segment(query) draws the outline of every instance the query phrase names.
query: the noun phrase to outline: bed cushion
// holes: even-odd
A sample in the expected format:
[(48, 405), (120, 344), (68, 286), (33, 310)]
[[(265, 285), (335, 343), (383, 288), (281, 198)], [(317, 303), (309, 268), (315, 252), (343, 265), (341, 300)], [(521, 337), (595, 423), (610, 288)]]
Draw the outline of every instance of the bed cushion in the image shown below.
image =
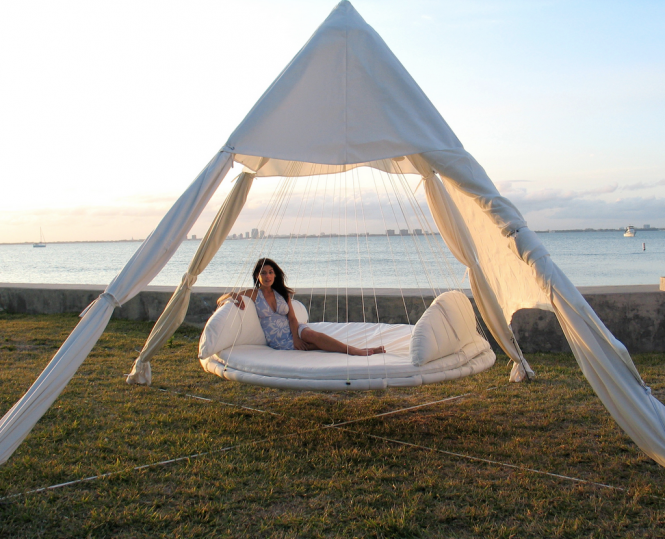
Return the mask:
[(206, 358), (233, 346), (243, 344), (266, 345), (266, 340), (259, 321), (254, 302), (249, 297), (243, 296), (245, 306), (244, 310), (239, 309), (234, 303), (228, 302), (218, 308), (208, 321), (202, 333), (199, 345), (199, 358)]
[(300, 301), (292, 299), (291, 303), (295, 314), (297, 319), (300, 324), (306, 324), (308, 321), (308, 313), (306, 307)]
[(311, 323), (311, 328), (358, 347), (371, 347), (383, 344), (387, 350), (387, 354), (378, 354), (368, 357), (349, 356), (339, 353), (312, 351), (275, 350), (265, 346), (247, 345), (235, 346), (209, 358), (200, 360), (204, 369), (225, 379), (262, 386), (286, 389), (334, 391), (380, 389), (391, 387), (411, 387), (469, 376), (490, 368), (494, 363), (495, 357), (487, 341), (480, 338), (463, 347), (455, 353), (420, 366), (413, 365), (409, 353), (409, 343), (413, 326), (364, 323), (323, 323)]
[[(245, 310), (240, 309), (233, 303), (229, 301), (215, 311), (206, 324), (199, 343), (199, 358), (204, 359), (231, 347), (245, 345), (267, 345), (264, 333), (261, 327), (254, 301), (244, 295)], [(292, 300), (293, 308), (299, 323), (307, 323), (308, 315), (306, 308), (302, 303), (296, 300)]]
[(438, 296), (415, 325), (410, 345), (410, 354), (413, 365), (420, 366), (457, 352), (472, 342), (484, 339), (478, 334), (472, 305), (466, 295), (459, 291), (449, 291)]

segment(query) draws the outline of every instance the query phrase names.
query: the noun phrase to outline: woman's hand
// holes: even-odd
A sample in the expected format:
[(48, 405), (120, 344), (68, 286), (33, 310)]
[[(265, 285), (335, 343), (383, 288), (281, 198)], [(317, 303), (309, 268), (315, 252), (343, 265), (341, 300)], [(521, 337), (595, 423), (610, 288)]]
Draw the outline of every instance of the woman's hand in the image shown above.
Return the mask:
[(300, 337), (294, 336), (293, 340), (294, 346), (295, 349), (303, 351), (307, 351), (309, 349), (307, 345)]
[(245, 310), (245, 305), (242, 294), (234, 293), (227, 294), (220, 297), (217, 301), (217, 308), (221, 307), (225, 302), (230, 301), (237, 305), (241, 310)]

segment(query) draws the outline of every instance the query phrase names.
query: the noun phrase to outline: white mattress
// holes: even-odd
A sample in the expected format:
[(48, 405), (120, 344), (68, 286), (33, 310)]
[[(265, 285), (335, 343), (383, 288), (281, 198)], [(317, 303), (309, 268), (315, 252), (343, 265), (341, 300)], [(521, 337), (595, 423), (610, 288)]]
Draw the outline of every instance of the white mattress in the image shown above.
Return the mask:
[(340, 324), (323, 322), (310, 324), (311, 329), (325, 333), (351, 345), (361, 347), (386, 346), (387, 353), (364, 357), (318, 351), (292, 351), (276, 350), (262, 345), (243, 345), (224, 350), (220, 354), (201, 360), (204, 369), (225, 379), (257, 385), (288, 389), (317, 390), (363, 390), (396, 387), (416, 386), (464, 377), (486, 370), (494, 364), (495, 356), (488, 343), (480, 337), (464, 347), (458, 352), (420, 366), (413, 366), (409, 354), (409, 344), (413, 327), (409, 325), (370, 324), (356, 323)]

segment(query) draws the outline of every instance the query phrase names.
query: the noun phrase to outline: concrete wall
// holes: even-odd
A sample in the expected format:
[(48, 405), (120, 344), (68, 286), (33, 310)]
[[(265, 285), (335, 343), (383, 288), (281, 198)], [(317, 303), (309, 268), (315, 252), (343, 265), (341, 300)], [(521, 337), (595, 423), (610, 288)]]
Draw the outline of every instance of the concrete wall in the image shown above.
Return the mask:
[[(581, 287), (580, 290), (590, 305), (615, 337), (625, 345), (630, 352), (665, 352), (665, 292), (659, 290), (659, 285), (640, 285), (638, 286), (606, 287)], [(514, 314), (512, 326), (517, 339), (524, 352), (553, 351), (571, 351), (560, 327), (553, 313), (536, 309), (523, 309)]]
[[(580, 290), (592, 307), (614, 335), (626, 345), (631, 352), (665, 351), (665, 291), (659, 291), (659, 284), (615, 287), (585, 287)], [(377, 303), (382, 323), (416, 323), (433, 298), (431, 292), (410, 290), (401, 295), (397, 289), (383, 289), (377, 291), (376, 305), (372, 292), (349, 288), (348, 303), (345, 290), (299, 290), (296, 297), (310, 309), (310, 320), (314, 322), (323, 320), (325, 307), (325, 321), (346, 321), (348, 308), (348, 321), (376, 322)], [(0, 284), (0, 310), (10, 313), (43, 314), (79, 313), (103, 291), (103, 286), (87, 285)], [(570, 350), (559, 325), (553, 313), (534, 309), (522, 309), (515, 314), (511, 325), (524, 352), (557, 352)], [(175, 288), (151, 286), (120, 308), (116, 309), (113, 316), (122, 319), (155, 321), (163, 310)], [(185, 323), (202, 327), (215, 308), (216, 300), (226, 289), (194, 287)]]

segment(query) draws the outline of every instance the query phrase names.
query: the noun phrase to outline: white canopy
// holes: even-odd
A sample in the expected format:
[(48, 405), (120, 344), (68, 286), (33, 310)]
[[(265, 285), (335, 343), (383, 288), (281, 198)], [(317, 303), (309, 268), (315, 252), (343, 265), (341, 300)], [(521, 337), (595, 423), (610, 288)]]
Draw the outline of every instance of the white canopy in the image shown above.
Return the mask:
[[(236, 154), (236, 160), (255, 170), (253, 157), (269, 157), (274, 160), (336, 165), (357, 164), (434, 150), (461, 149), (462, 145), (436, 109), (379, 35), (362, 18), (349, 2), (343, 1), (334, 10), (263, 95), (227, 141), (226, 148)], [(405, 173), (415, 171), (406, 163)], [(261, 175), (274, 174), (265, 170)]]
[(142, 289), (171, 257), (227, 172), (233, 158), (252, 170), (231, 193), (138, 359), (127, 382), (150, 383), (149, 358), (181, 321), (187, 308), (189, 290), (221, 244), (246, 198), (253, 176), (328, 174), (366, 164), (389, 172), (418, 173), (423, 177), (428, 202), (439, 231), (456, 258), (468, 267), (475, 300), (490, 331), (515, 363), (510, 380), (519, 381), (531, 370), (523, 358), (508, 324), (515, 310), (534, 306), (554, 310), (585, 376), (617, 422), (648, 455), (665, 466), (665, 409), (642, 381), (625, 347), (613, 337), (569, 280), (552, 261), (535, 234), (528, 229), (520, 212), (506, 199), (501, 196), (481, 166), (466, 151), (435, 108), (377, 34), (363, 20), (347, 0), (340, 3), (235, 130), (224, 147), (177, 202), (112, 283), (85, 316), (29, 391), (0, 421), (0, 463), (6, 461), (66, 385), (107, 324), (114, 305), (122, 305)]

